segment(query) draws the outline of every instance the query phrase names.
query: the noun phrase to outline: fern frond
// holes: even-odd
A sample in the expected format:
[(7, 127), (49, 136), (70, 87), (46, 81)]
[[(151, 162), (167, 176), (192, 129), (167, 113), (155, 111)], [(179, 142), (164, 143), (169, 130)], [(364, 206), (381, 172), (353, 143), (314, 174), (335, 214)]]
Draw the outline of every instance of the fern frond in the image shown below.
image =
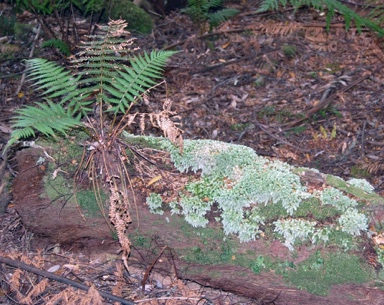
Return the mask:
[(235, 9), (223, 9), (216, 12), (208, 14), (208, 20), (211, 27), (215, 27), (219, 25), (220, 23), (225, 21), (239, 13), (239, 11)]
[(41, 46), (41, 48), (52, 47), (57, 48), (60, 52), (66, 56), (70, 56), (70, 54), (71, 54), (69, 45), (63, 41), (59, 39), (53, 39), (45, 41), (44, 41)]
[(142, 94), (156, 83), (155, 79), (158, 79), (162, 77), (163, 68), (167, 60), (177, 52), (171, 51), (152, 51), (149, 55), (145, 52), (143, 56), (135, 56), (130, 62), (132, 67), (124, 67), (124, 71), (117, 70), (117, 72), (120, 76), (109, 83), (110, 87), (105, 88), (114, 98), (108, 100), (113, 106), (110, 110), (116, 113), (120, 111), (123, 113), (127, 110), (131, 102), (133, 102)]
[(377, 33), (384, 36), (384, 30), (376, 22), (362, 17), (353, 10), (336, 0), (264, 0), (261, 4), (260, 8), (255, 12), (264, 12), (270, 10), (277, 10), (280, 4), (285, 7), (289, 2), (296, 10), (302, 5), (306, 5), (322, 11), (327, 7), (326, 25), (328, 31), (333, 17), (334, 17), (336, 11), (340, 14), (344, 16), (345, 20), (345, 27), (347, 31), (350, 26), (351, 21), (354, 21), (357, 29), (360, 32), (363, 26), (364, 26)]
[(206, 1), (203, 6), (206, 10), (208, 12), (210, 10), (218, 9), (222, 8), (223, 4), (223, 0), (206, 0)]
[(13, 128), (19, 128), (32, 127), (44, 134), (48, 136), (55, 136), (57, 131), (65, 134), (66, 131), (77, 126), (81, 125), (79, 118), (74, 118), (74, 114), (72, 111), (65, 109), (61, 104), (56, 104), (49, 100), (47, 100), (47, 104), (40, 103), (36, 103), (37, 106), (27, 106), (16, 111), (15, 121), (12, 125)]
[[(54, 136), (58, 133), (64, 133), (69, 129), (81, 125), (81, 117), (90, 114), (97, 105), (102, 111), (108, 109), (116, 115), (119, 111), (125, 113), (137, 98), (156, 85), (158, 80), (162, 75), (163, 68), (167, 59), (176, 52), (170, 51), (154, 51), (149, 54), (145, 53), (141, 56), (132, 56), (128, 58), (128, 54), (138, 50), (138, 48), (129, 49), (134, 39), (124, 39), (120, 36), (128, 34), (124, 30), (126, 23), (121, 20), (110, 22), (107, 28), (107, 35), (100, 41), (86, 42), (80, 47), (81, 51), (71, 61), (75, 69), (68, 71), (56, 64), (43, 59), (37, 59), (27, 60), (29, 79), (33, 81), (36, 89), (43, 91), (43, 95), (47, 98), (47, 103), (36, 103), (36, 106), (27, 106), (17, 111), (12, 125), (15, 130), (10, 143), (14, 143), (20, 138), (34, 136), (34, 132), (38, 131), (49, 136)], [(130, 61), (130, 68), (123, 64), (121, 60)], [(124, 57), (118, 52), (125, 52)]]
[(87, 107), (90, 102), (84, 102), (85, 98), (90, 94), (87, 94), (87, 89), (83, 88), (79, 88), (81, 76), (76, 76), (55, 63), (39, 58), (26, 60), (28, 68), (27, 71), (29, 80), (34, 81), (34, 86), (36, 86), (38, 90), (44, 90), (43, 94), (45, 97), (50, 99), (59, 98), (59, 103), (63, 105), (68, 102), (72, 109), (77, 109), (85, 116), (91, 109)]
[(48, 136), (56, 136), (57, 132), (65, 134), (67, 130), (83, 125), (80, 121), (80, 116), (75, 116), (73, 111), (67, 110), (59, 104), (56, 104), (48, 100), (46, 104), (40, 103), (36, 103), (36, 106), (27, 106), (16, 111), (16, 115), (13, 119), (12, 127), (14, 129), (7, 144), (8, 147), (22, 138), (35, 137), (35, 130), (36, 130)]
[(30, 129), (32, 127), (38, 131), (48, 136), (56, 136), (57, 132), (65, 134), (67, 130), (71, 129), (81, 124), (79, 116), (75, 117), (73, 111), (66, 109), (61, 104), (56, 104), (51, 101), (47, 100), (47, 104), (40, 103), (36, 103), (36, 106), (26, 106), (16, 111), (16, 116), (14, 117), (14, 121), (12, 125), (13, 128), (24, 129), (24, 132), (29, 133), (31, 136)]
[(374, 0), (368, 0), (366, 4), (368, 9), (370, 10), (368, 15), (371, 20), (373, 20), (380, 25), (383, 25), (384, 21), (384, 4), (378, 3), (378, 1)]
[(9, 141), (7, 143), (6, 147), (8, 147), (14, 144), (15, 143), (19, 140), (23, 138), (35, 137), (35, 133), (33, 128), (31, 127), (25, 127), (23, 128), (19, 128), (12, 131)]
[(58, 97), (57, 91), (62, 91), (61, 95), (69, 94), (77, 91), (77, 83), (80, 77), (74, 78), (70, 72), (52, 62), (50, 62), (44, 59), (37, 58), (28, 60), (27, 61), (28, 68), (27, 71), (30, 80), (35, 81), (33, 86), (36, 86), (38, 90), (44, 90), (44, 94), (49, 98)]

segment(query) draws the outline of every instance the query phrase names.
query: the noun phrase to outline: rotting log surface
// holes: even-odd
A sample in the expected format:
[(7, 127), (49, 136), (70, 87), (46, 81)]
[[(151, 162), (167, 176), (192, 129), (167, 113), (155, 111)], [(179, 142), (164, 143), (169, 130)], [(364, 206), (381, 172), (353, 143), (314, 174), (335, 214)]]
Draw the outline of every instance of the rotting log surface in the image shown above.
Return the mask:
[[(160, 250), (166, 245), (176, 253), (173, 260), (168, 259), (155, 264), (154, 269), (161, 273), (172, 274), (176, 272), (180, 278), (194, 281), (200, 284), (256, 299), (254, 304), (284, 304), (294, 305), (317, 304), (360, 305), (384, 304), (384, 291), (374, 287), (347, 284), (334, 286), (328, 296), (317, 296), (290, 286), (283, 282), (282, 278), (272, 272), (255, 274), (246, 268), (229, 264), (213, 265), (208, 265), (186, 262), (180, 254), (185, 247), (193, 245), (196, 241), (182, 235), (180, 229), (173, 224), (165, 222), (165, 217), (177, 219), (177, 216), (172, 216), (168, 213), (162, 216), (150, 214), (142, 201), (138, 203), (138, 213), (140, 217), (140, 234), (148, 238), (156, 241), (156, 248), (149, 249), (134, 247), (130, 259), (132, 265), (148, 266), (152, 264)], [(15, 179), (13, 187), (15, 207), (19, 213), (26, 228), (35, 233), (36, 239), (41, 238), (50, 243), (55, 244), (67, 245), (71, 249), (84, 249), (116, 253), (117, 245), (112, 239), (109, 228), (102, 218), (95, 227), (95, 218), (84, 222), (76, 210), (64, 204), (54, 204), (46, 199), (42, 198), (44, 173), (42, 168), (35, 165), (40, 153), (32, 150), (25, 150), (18, 155), (19, 167), (19, 176)], [(253, 243), (247, 243), (255, 252), (255, 257), (263, 251), (271, 251), (260, 240)], [(284, 256), (288, 253), (286, 248), (281, 246), (273, 249), (275, 257)], [(129, 230), (130, 236), (135, 233), (138, 225), (135, 219)], [(301, 258), (308, 257), (311, 253), (304, 252), (299, 254)], [(136, 215), (136, 211), (132, 211), (132, 215)]]

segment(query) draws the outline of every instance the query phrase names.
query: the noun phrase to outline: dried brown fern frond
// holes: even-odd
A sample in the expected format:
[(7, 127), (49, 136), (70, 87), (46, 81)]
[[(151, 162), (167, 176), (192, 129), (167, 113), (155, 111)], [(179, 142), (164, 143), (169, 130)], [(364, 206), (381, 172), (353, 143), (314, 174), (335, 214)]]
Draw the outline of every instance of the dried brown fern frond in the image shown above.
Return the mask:
[(286, 36), (293, 33), (303, 29), (302, 25), (298, 23), (292, 22), (287, 23), (277, 22), (269, 21), (271, 22), (265, 22), (259, 25), (261, 27), (258, 29), (268, 35), (273, 35)]
[(116, 295), (117, 296), (122, 296), (123, 289), (126, 284), (124, 277), (124, 268), (121, 262), (116, 262), (116, 270), (114, 273), (114, 274), (116, 278), (115, 283), (117, 284), (112, 287), (112, 294)]
[(377, 162), (372, 163), (370, 162), (360, 162), (359, 165), (362, 169), (366, 170), (371, 174), (375, 174), (375, 175), (380, 172), (384, 171), (384, 164)]
[(21, 278), (23, 274), (23, 271), (20, 269), (16, 269), (11, 278), (9, 282), (9, 286), (11, 291), (15, 293), (15, 298), (19, 301), (24, 298), (24, 295), (20, 292), (21, 288)]
[(182, 136), (183, 132), (177, 125), (179, 125), (171, 120), (171, 116), (175, 116), (177, 113), (171, 110), (172, 105), (172, 101), (170, 99), (166, 99), (163, 104), (163, 110), (158, 113), (136, 113), (127, 115), (127, 122), (124, 127), (129, 126), (136, 122), (136, 118), (139, 117), (139, 122), (138, 122), (141, 132), (144, 133), (146, 129), (146, 123), (148, 119), (152, 126), (156, 128), (160, 128), (163, 132), (165, 137), (169, 139), (171, 142), (179, 147), (181, 152), (183, 148), (183, 140)]
[(45, 291), (49, 283), (47, 278), (46, 278), (41, 281), (33, 286), (33, 287), (25, 297), (20, 300), (19, 300), (21, 304), (34, 304), (33, 299)]
[(86, 295), (82, 298), (78, 304), (81, 305), (90, 305), (88, 304), (97, 305), (103, 305), (103, 299), (100, 294), (97, 290), (94, 285), (91, 285)]
[(157, 114), (152, 113), (148, 115), (152, 124), (152, 125), (159, 128), (164, 132), (164, 136), (168, 138), (172, 143), (179, 146), (181, 153), (183, 148), (183, 140), (182, 135), (183, 131), (179, 128), (178, 129), (177, 125), (169, 118), (177, 113), (172, 111), (171, 112), (172, 101), (168, 98), (163, 105), (163, 111)]
[(128, 225), (130, 224), (132, 220), (129, 213), (129, 202), (126, 195), (125, 197), (116, 185), (117, 177), (112, 177), (110, 184), (110, 197), (109, 202), (110, 206), (109, 211), (109, 216), (111, 221), (115, 227), (118, 239), (121, 246), (122, 252), (122, 259), (125, 266), (128, 271), (128, 257), (130, 253), (130, 248), (131, 244), (126, 234)]

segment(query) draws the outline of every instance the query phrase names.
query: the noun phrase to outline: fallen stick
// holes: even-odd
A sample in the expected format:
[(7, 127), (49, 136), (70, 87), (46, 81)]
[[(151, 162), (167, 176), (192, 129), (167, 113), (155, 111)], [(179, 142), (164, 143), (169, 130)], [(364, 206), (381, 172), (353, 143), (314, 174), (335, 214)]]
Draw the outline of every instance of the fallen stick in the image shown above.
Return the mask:
[[(91, 288), (88, 286), (72, 280), (59, 276), (53, 273), (48, 272), (18, 261), (4, 257), (0, 256), (0, 262), (20, 269), (25, 270), (56, 281), (64, 283), (83, 290), (87, 291)], [(97, 290), (102, 297), (118, 302), (125, 305), (134, 305), (135, 303), (116, 296), (99, 290)]]
[(350, 84), (341, 89), (327, 98), (323, 101), (319, 103), (305, 113), (304, 117), (290, 123), (286, 126), (291, 128), (296, 126), (316, 113), (322, 109), (323, 109), (330, 105), (331, 103), (340, 93), (348, 91), (350, 89), (366, 79), (372, 76), (376, 73), (381, 70), (384, 65), (381, 65), (369, 74), (363, 76), (354, 81)]

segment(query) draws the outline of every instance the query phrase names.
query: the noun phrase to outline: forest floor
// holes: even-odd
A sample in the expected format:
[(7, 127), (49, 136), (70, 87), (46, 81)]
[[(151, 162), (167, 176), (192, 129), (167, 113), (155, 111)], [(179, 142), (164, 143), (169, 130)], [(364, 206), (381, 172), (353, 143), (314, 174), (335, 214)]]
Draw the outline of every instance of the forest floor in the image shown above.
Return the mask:
[[(248, 0), (247, 4), (228, 4), (240, 10), (240, 14), (221, 25), (211, 33), (203, 35), (197, 25), (193, 24), (188, 16), (175, 12), (157, 20), (152, 35), (137, 37), (136, 44), (143, 50), (170, 48), (180, 51), (169, 60), (165, 73), (166, 87), (153, 91), (148, 100), (134, 107), (141, 112), (157, 112), (162, 110), (162, 101), (169, 98), (186, 139), (211, 139), (250, 146), (260, 155), (284, 161), (292, 165), (309, 167), (345, 178), (353, 177), (366, 179), (374, 186), (377, 193), (384, 197), (384, 70), (384, 52), (383, 41), (378, 39), (374, 33), (364, 30), (360, 34), (353, 26), (346, 32), (342, 17), (336, 17), (327, 33), (325, 29), (325, 19), (319, 12), (307, 8), (296, 11), (288, 9), (269, 13), (255, 14), (259, 4)], [(58, 246), (45, 244), (42, 251), (36, 237), (25, 229), (13, 206), (18, 204), (14, 201), (1, 218), (0, 252), (30, 262), (39, 267), (59, 267), (54, 272), (74, 275), (88, 283), (104, 281), (102, 285), (122, 280), (130, 294), (130, 298), (142, 304), (288, 304), (282, 298), (274, 300), (250, 299), (184, 281), (159, 277), (155, 286), (142, 293), (140, 279), (145, 269), (136, 268), (128, 278), (114, 258), (85, 255), (73, 248), (62, 249)], [(21, 83), (20, 76), (25, 68), (21, 60), (29, 57), (30, 46), (17, 46), (11, 57), (3, 48), (0, 61), (0, 130), (3, 143), (9, 135), (10, 120), (15, 109), (35, 101), (36, 95), (27, 83)], [(9, 293), (8, 279), (1, 282), (0, 299), (4, 304), (17, 304), (15, 292)], [(56, 51), (40, 51), (35, 55), (66, 63)], [(384, 304), (378, 299), (371, 299), (366, 295), (358, 304)], [(26, 282), (35, 283), (38, 277), (21, 273)], [(65, 290), (61, 284), (50, 285), (50, 293)], [(9, 165), (11, 170), (17, 169), (14, 156), (10, 156)], [(331, 299), (333, 304), (348, 304), (346, 300)], [(10, 275), (14, 270), (3, 267), (2, 275)], [(36, 297), (31, 304), (43, 304), (43, 298)], [(22, 13), (18, 18), (24, 21), (32, 16)], [(24, 179), (26, 187), (31, 184), (31, 180)], [(67, 297), (74, 293), (67, 290)], [(117, 245), (110, 246), (117, 251)], [(357, 289), (351, 286), (349, 292)], [(18, 190), (25, 189), (19, 184)], [(168, 281), (167, 287), (162, 281)]]

